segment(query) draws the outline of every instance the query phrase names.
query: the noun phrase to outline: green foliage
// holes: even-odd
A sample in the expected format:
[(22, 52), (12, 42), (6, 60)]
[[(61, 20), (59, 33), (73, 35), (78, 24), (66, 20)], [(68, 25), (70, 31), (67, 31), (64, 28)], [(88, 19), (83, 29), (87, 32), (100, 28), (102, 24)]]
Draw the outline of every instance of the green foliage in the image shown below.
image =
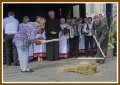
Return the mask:
[[(109, 37), (109, 43), (111, 44), (116, 43), (116, 41), (114, 37), (115, 33), (115, 32), (112, 31), (113, 27), (115, 30), (114, 26), (115, 28), (113, 18), (117, 16), (116, 14), (115, 16), (111, 17), (110, 22)], [(99, 14), (99, 15), (103, 21), (105, 21), (107, 24), (107, 18), (105, 16), (104, 18), (102, 14)], [(108, 45), (109, 47), (109, 44)]]

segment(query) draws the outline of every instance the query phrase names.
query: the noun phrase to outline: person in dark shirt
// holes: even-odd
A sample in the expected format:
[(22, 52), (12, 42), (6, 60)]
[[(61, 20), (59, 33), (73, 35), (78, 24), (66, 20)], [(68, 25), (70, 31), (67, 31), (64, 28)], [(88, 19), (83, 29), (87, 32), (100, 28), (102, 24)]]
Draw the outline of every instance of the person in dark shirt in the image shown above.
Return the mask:
[[(55, 19), (55, 15), (54, 11), (49, 11), (48, 13), (50, 17), (51, 18), (46, 20), (45, 28), (46, 34), (46, 38), (47, 40), (52, 39), (59, 38), (60, 26), (60, 19), (56, 18)], [(47, 43), (46, 46), (46, 53), (47, 59), (48, 61), (55, 60), (59, 60), (59, 42), (49, 42), (51, 43)]]

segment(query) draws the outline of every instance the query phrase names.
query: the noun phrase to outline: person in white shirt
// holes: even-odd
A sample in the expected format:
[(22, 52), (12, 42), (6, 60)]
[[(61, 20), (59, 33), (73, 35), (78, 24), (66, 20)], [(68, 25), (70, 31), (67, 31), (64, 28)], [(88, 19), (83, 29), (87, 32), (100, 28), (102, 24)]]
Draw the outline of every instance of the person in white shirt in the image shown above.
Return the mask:
[[(68, 29), (70, 29), (70, 27), (71, 19), (67, 18), (69, 19), (66, 19), (66, 23), (65, 23)], [(69, 56), (70, 49), (69, 38), (67, 41), (67, 45), (68, 55)]]
[(93, 39), (94, 41), (91, 30), (92, 28), (92, 18), (90, 17), (88, 17), (88, 23), (84, 24), (84, 26), (83, 31), (85, 35), (85, 57), (88, 57), (89, 53), (89, 44), (90, 42), (90, 46), (91, 50), (90, 48), (91, 54), (91, 56), (94, 57), (93, 50)]
[[(46, 57), (46, 44), (38, 44), (38, 46), (35, 42), (33, 45), (34, 49), (34, 58), (36, 58), (37, 56), (38, 60), (39, 61), (43, 61), (43, 58)], [(45, 25), (43, 25), (38, 31), (36, 37), (37, 38), (46, 40), (44, 39), (46, 39), (45, 32)]]
[(23, 18), (23, 22), (19, 24), (19, 30), (23, 28), (29, 21), (29, 17), (28, 16), (24, 16)]
[(68, 26), (66, 27), (70, 29), (70, 27), (71, 19), (67, 18), (69, 19), (66, 19), (66, 23), (64, 23)]
[(82, 21), (84, 20), (82, 18), (78, 18), (77, 22), (78, 20), (78, 25), (79, 25), (81, 29), (80, 28), (80, 33), (81, 35), (79, 39), (79, 54), (80, 54), (84, 53), (85, 45), (84, 41), (85, 43), (84, 38), (84, 34), (82, 34), (83, 26)]
[(68, 56), (68, 50), (67, 45), (67, 41), (69, 38), (69, 30), (68, 31), (67, 33), (64, 33), (64, 29), (69, 29), (68, 26), (65, 24), (65, 19), (63, 18), (60, 19), (61, 25), (60, 23), (61, 31), (59, 33), (59, 38), (63, 39), (59, 42), (59, 57), (62, 58), (67, 58)]
[(12, 53), (12, 48), (13, 50), (13, 61), (14, 59), (13, 64), (14, 66), (18, 66), (18, 61), (17, 63), (18, 55), (17, 50), (15, 44), (13, 43), (12, 42), (13, 39), (15, 34), (17, 33), (18, 29), (19, 21), (18, 20), (14, 18), (14, 13), (12, 12), (8, 12), (8, 17), (3, 19), (3, 28), (5, 37), (5, 41), (6, 53), (6, 63), (9, 67), (11, 64), (11, 58), (10, 54)]
[(85, 25), (88, 21), (87, 17), (84, 17), (84, 21), (83, 21)]

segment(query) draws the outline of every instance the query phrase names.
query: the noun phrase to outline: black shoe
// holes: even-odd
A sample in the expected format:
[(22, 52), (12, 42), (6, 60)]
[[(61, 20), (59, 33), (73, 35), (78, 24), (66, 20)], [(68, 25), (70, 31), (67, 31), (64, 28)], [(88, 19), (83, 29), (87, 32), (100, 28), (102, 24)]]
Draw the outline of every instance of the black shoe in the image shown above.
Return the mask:
[(46, 60), (50, 62), (52, 60)]
[(34, 70), (30, 69), (26, 71), (22, 71), (22, 70), (20, 71), (24, 73), (27, 72), (34, 72)]
[(6, 61), (3, 61), (3, 64), (6, 64)]
[(88, 54), (85, 54), (86, 59), (88, 56)]
[(69, 58), (73, 57), (71, 56), (73, 55), (69, 55)]
[(70, 58), (72, 58), (71, 54), (69, 57)]
[(11, 64), (7, 64), (7, 66), (11, 66)]
[(101, 59), (99, 63), (100, 64), (104, 64), (105, 63), (105, 59)]
[(100, 61), (96, 61), (96, 63), (100, 63)]
[(60, 61), (60, 59), (55, 60), (58, 61)]
[(78, 55), (74, 56), (77, 58), (80, 56)]
[(13, 66), (20, 66), (20, 64), (13, 64)]
[(89, 56), (84, 56), (87, 58)]
[(91, 57), (96, 57), (93, 55), (91, 55)]

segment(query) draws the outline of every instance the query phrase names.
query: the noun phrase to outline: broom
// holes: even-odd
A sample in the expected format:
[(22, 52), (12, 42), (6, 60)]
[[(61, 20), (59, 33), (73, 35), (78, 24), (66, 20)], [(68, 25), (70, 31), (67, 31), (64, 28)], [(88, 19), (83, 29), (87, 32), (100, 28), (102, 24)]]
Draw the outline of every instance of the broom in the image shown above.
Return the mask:
[[(79, 59), (104, 59), (105, 58), (105, 56), (100, 46), (97, 44), (98, 48), (99, 46), (99, 48), (101, 52), (104, 57), (104, 58), (95, 58), (97, 57), (93, 58), (76, 58)], [(97, 43), (98, 42), (95, 36), (94, 38), (96, 42)]]
[[(63, 39), (58, 38), (56, 39), (46, 40), (40, 44), (50, 43), (49, 42), (61, 41)], [(38, 61), (42, 61), (43, 59), (38, 57)]]
[(43, 42), (41, 43), (43, 44), (51, 42), (59, 41), (63, 40), (59, 38), (57, 39), (46, 40)]

